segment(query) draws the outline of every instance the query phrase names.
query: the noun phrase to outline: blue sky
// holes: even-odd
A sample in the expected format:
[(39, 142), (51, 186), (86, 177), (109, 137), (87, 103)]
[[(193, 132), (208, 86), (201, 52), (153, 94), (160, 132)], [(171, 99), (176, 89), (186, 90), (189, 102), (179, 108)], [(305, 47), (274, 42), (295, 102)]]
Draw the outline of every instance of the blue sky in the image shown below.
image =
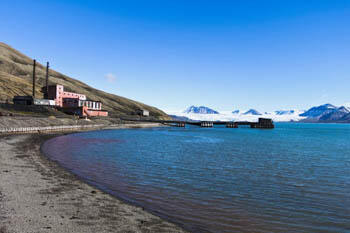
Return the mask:
[(136, 1), (131, 0), (119, 1), (71, 1), (39, 0), (33, 1), (1, 0), (0, 9), (0, 40), (43, 63), (49, 60), (53, 69), (85, 82), (94, 87), (152, 105), (164, 110), (182, 110), (191, 105), (205, 105), (221, 111), (226, 110), (255, 108), (261, 111), (296, 108), (303, 109), (328, 102), (339, 105), (350, 101), (350, 1), (335, 0), (235, 1), (158, 0)]

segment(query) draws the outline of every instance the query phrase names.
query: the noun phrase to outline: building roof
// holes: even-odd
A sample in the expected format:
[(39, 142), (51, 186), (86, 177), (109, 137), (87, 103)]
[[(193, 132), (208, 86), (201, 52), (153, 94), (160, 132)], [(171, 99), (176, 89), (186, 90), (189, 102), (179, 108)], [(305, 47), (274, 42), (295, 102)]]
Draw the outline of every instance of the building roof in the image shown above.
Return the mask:
[(84, 101), (89, 101), (94, 102), (98, 102), (103, 103), (101, 101), (95, 100), (85, 99), (87, 100), (81, 100)]
[(33, 99), (33, 96), (14, 96), (14, 99)]

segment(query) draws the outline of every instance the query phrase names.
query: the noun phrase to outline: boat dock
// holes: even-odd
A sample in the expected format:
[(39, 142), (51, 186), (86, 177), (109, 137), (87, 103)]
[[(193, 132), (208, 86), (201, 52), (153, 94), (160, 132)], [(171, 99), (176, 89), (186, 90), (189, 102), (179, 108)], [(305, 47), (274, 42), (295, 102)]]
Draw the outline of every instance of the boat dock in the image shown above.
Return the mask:
[(238, 121), (189, 121), (167, 120), (131, 120), (133, 121), (148, 122), (159, 123), (171, 126), (178, 127), (186, 127), (186, 125), (193, 125), (205, 128), (211, 128), (215, 126), (216, 125), (225, 125), (227, 129), (228, 128), (239, 128), (239, 126), (247, 126), (251, 128), (268, 129), (272, 129), (274, 128), (274, 124), (272, 120), (273, 119), (264, 118), (260, 118), (259, 117), (258, 122)]

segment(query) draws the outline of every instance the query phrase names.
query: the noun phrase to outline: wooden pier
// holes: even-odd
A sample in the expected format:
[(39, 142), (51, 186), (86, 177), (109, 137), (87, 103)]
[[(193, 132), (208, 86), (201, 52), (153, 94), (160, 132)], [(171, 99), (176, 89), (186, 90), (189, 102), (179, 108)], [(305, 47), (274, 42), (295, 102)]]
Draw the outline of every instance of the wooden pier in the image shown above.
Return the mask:
[(251, 128), (269, 129), (273, 129), (274, 127), (273, 121), (271, 119), (263, 118), (259, 118), (258, 122), (239, 121), (233, 122), (235, 121), (204, 121), (194, 122), (190, 121), (184, 122), (183, 120), (183, 123), (190, 125), (194, 125), (207, 128), (209, 127), (213, 127), (215, 125), (225, 125), (227, 129), (228, 128), (239, 128), (239, 126), (247, 126)]
[(203, 127), (209, 128), (213, 127), (214, 123), (213, 125), (213, 122), (207, 121), (202, 121), (200, 126)]
[(226, 128), (238, 128), (238, 123), (234, 122), (227, 122), (226, 124)]
[(274, 124), (272, 120), (272, 119), (263, 118), (259, 118), (257, 122), (239, 121), (233, 122), (235, 121), (178, 121), (156, 120), (140, 120), (124, 119), (122, 120), (148, 122), (159, 123), (175, 127), (186, 127), (186, 125), (193, 125), (205, 128), (211, 128), (215, 126), (213, 125), (225, 125), (227, 129), (228, 128), (239, 128), (239, 126), (247, 126), (251, 128), (268, 129), (272, 129), (274, 128)]

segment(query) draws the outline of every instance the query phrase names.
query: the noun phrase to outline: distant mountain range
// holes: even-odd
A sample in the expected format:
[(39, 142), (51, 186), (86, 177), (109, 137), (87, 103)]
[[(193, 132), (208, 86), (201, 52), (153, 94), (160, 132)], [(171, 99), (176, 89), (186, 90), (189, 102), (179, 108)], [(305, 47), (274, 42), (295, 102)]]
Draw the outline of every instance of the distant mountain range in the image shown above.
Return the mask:
[(342, 106), (338, 107), (331, 104), (323, 104), (325, 105), (316, 106), (311, 108), (306, 111), (296, 110), (278, 110), (271, 112), (264, 112), (263, 114), (258, 111), (254, 109), (250, 109), (247, 111), (235, 110), (231, 112), (224, 112), (220, 113), (217, 111), (205, 106), (191, 106), (181, 113), (172, 113), (171, 117), (179, 119), (202, 120), (220, 120), (224, 121), (239, 120), (256, 120), (260, 117), (272, 118), (275, 121), (297, 121), (304, 122), (345, 123), (350, 123), (350, 105)]
[(242, 114), (245, 115), (263, 115), (257, 111), (258, 110), (252, 109), (250, 109), (246, 112)]
[(302, 116), (310, 118), (316, 118), (321, 116), (325, 114), (326, 114), (330, 113), (338, 108), (333, 105), (329, 104), (324, 104), (326, 105), (316, 106), (318, 107), (313, 107), (306, 111), (305, 113), (299, 115)]
[(184, 112), (184, 113), (188, 113), (205, 114), (219, 114), (219, 112), (207, 107), (203, 106), (198, 106), (200, 107), (195, 106), (191, 106), (187, 108)]
[(195, 121), (189, 118), (184, 116), (170, 115), (169, 115), (173, 120), (180, 121)]
[(326, 105), (322, 105), (315, 107), (310, 108), (309, 110), (299, 116), (305, 117), (307, 118), (302, 121), (311, 122), (349, 122), (350, 116), (350, 109), (346, 107), (343, 106), (339, 107), (329, 104), (324, 104)]
[(295, 110), (277, 110), (279, 111), (275, 111), (276, 115), (291, 115), (295, 113)]

